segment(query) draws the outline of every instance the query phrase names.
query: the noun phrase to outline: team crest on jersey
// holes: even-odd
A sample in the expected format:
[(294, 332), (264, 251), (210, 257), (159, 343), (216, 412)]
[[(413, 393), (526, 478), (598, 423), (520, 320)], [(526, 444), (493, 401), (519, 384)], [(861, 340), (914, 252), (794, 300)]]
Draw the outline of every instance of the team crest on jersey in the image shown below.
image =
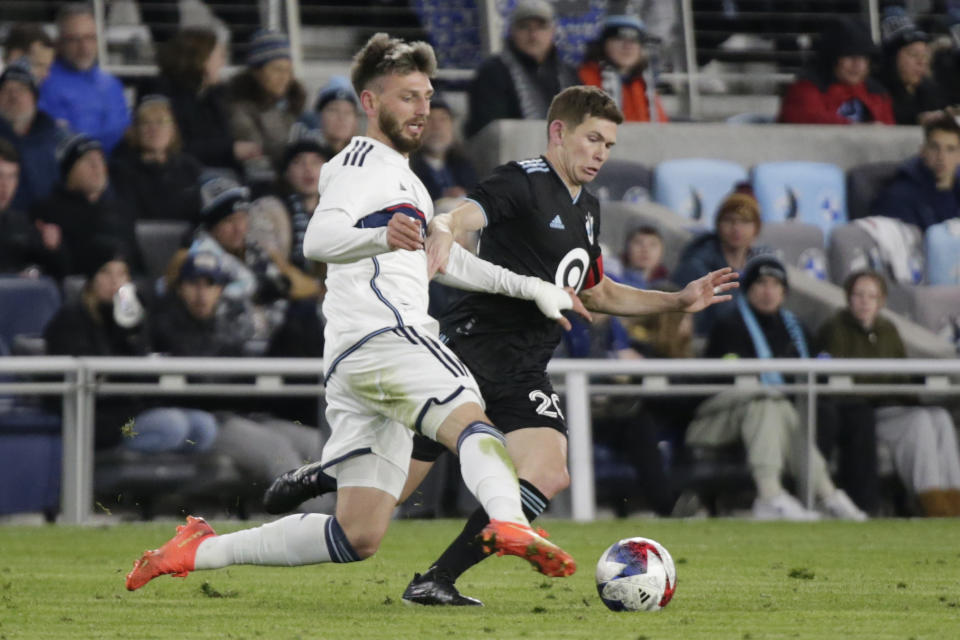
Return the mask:
[(594, 244), (594, 219), (592, 213), (588, 212), (586, 218), (585, 224), (588, 240), (590, 244)]

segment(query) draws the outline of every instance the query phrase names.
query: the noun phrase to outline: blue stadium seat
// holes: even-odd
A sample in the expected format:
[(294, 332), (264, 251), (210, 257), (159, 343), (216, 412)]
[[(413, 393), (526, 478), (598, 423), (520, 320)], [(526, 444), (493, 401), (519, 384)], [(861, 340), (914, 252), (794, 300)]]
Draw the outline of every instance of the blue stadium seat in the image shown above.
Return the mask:
[(952, 220), (928, 227), (925, 233), (926, 272), (927, 282), (931, 285), (960, 285), (960, 220)]
[(827, 237), (834, 226), (845, 224), (847, 220), (845, 178), (841, 169), (833, 164), (809, 162), (772, 162), (755, 165), (751, 172), (751, 179), (764, 221), (777, 222), (793, 220), (819, 226)]
[[(58, 416), (25, 405), (20, 398), (7, 395), (0, 397), (0, 515), (25, 512), (43, 512), (51, 522), (58, 511), (59, 503), (62, 452), (61, 435), (61, 422)], [(0, 357), (10, 355), (6, 343), (0, 337)], [(0, 376), (1, 382), (12, 382), (14, 377)]]
[(8, 345), (12, 345), (16, 336), (22, 334), (36, 335), (41, 333), (46, 325), (62, 304), (60, 292), (55, 282), (47, 277), (36, 278), (0, 277), (0, 338)]
[(692, 220), (707, 228), (713, 228), (715, 214), (720, 203), (733, 189), (736, 184), (747, 179), (747, 171), (740, 165), (729, 161), (709, 159), (681, 159), (662, 162), (655, 167), (653, 179), (653, 201), (663, 205), (684, 217)]

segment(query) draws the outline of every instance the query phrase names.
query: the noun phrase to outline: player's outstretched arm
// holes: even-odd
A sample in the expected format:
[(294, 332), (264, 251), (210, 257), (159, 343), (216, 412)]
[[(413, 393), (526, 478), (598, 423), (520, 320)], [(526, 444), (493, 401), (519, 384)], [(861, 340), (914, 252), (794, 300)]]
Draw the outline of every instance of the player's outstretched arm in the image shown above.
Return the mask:
[(671, 311), (697, 312), (717, 303), (729, 301), (732, 297), (728, 292), (740, 285), (737, 281), (738, 275), (730, 267), (711, 272), (700, 278), (691, 282), (680, 292), (666, 292), (637, 289), (614, 281), (605, 277), (594, 287), (582, 291), (579, 295), (587, 309), (617, 315), (626, 316), (650, 314)]
[(436, 279), (443, 284), (470, 291), (479, 291), (499, 294), (534, 301), (545, 316), (555, 320), (565, 329), (570, 330), (570, 323), (560, 312), (571, 309), (588, 320), (592, 319), (589, 313), (571, 288), (564, 289), (535, 277), (529, 276), (522, 276), (474, 256), (459, 245), (453, 243), (445, 272), (436, 275)]
[(336, 263), (347, 263), (399, 249), (416, 250), (424, 248), (420, 222), (400, 213), (394, 214), (386, 226), (373, 228), (356, 228), (352, 218), (344, 211), (332, 209), (316, 212), (310, 221), (304, 239), (303, 248), (305, 257), (321, 262)]
[(426, 245), (428, 264), (428, 278), (432, 279), (436, 273), (445, 271), (452, 246), (458, 234), (467, 233), (479, 230), (485, 226), (486, 220), (482, 210), (477, 204), (471, 201), (465, 201), (448, 213), (437, 215), (432, 219), (428, 229)]

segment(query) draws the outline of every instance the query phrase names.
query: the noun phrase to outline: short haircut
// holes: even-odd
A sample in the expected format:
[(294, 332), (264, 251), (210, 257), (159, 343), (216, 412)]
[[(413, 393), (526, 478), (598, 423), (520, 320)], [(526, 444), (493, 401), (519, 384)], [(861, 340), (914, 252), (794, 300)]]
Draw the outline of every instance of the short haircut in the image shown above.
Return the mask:
[(436, 56), (431, 45), (425, 42), (419, 41), (409, 43), (397, 38), (392, 38), (384, 33), (377, 33), (371, 37), (363, 47), (354, 57), (351, 69), (351, 81), (355, 91), (358, 96), (374, 81), (384, 76), (392, 74), (405, 75), (415, 72), (421, 72), (430, 77), (435, 76), (437, 65)]
[(38, 42), (44, 46), (50, 48), (54, 46), (53, 40), (40, 25), (29, 23), (21, 23), (13, 26), (10, 30), (4, 44), (4, 53), (8, 55), (11, 50), (21, 50), (27, 53), (33, 43)]
[(876, 282), (883, 297), (886, 298), (888, 293), (888, 289), (886, 281), (883, 275), (876, 271), (869, 269), (860, 269), (849, 274), (845, 279), (843, 285), (846, 298), (849, 302), (855, 283), (862, 278), (868, 278), (872, 279)]
[(570, 128), (575, 128), (589, 117), (596, 117), (607, 120), (619, 125), (623, 122), (624, 116), (614, 100), (600, 88), (582, 85), (577, 85), (565, 89), (555, 96), (550, 105), (547, 116), (548, 129), (551, 122), (559, 120)]
[(61, 5), (57, 12), (55, 21), (58, 29), (69, 19), (79, 16), (88, 16), (93, 20), (95, 17), (94, 10), (92, 5), (86, 2), (72, 2)]
[(11, 163), (19, 164), (20, 160), (19, 154), (13, 144), (8, 140), (4, 138), (0, 138), (0, 160)]
[(960, 142), (960, 125), (953, 116), (943, 113), (924, 123), (923, 127), (924, 135), (924, 139), (928, 140), (931, 135), (934, 131), (942, 131), (955, 134)]

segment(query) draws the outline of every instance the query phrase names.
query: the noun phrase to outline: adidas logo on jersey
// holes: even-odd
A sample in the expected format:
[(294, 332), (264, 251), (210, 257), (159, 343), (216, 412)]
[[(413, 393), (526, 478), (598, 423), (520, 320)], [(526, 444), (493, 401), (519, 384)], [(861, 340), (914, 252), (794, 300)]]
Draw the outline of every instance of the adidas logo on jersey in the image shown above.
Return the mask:
[(558, 213), (551, 221), (549, 225), (550, 228), (564, 231), (565, 227)]

